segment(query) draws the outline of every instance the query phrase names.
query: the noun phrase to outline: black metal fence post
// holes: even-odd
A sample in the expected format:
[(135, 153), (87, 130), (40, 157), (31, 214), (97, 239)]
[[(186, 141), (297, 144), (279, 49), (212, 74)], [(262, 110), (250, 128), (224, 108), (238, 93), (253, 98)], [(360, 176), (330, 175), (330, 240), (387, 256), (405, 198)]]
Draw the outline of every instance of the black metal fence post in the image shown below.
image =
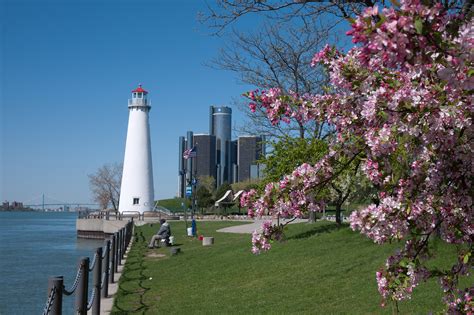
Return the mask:
[(90, 261), (88, 257), (82, 257), (80, 261), (81, 274), (76, 294), (76, 314), (83, 315), (87, 315), (88, 293), (88, 279), (89, 263)]
[(109, 273), (110, 278), (109, 279), (110, 283), (113, 283), (114, 281), (114, 274), (116, 270), (116, 266), (115, 268), (116, 262), (116, 258), (115, 254), (116, 250), (116, 236), (115, 234), (111, 236), (111, 241), (110, 260), (110, 275)]
[(127, 251), (127, 246), (125, 246), (125, 235), (127, 231), (127, 227), (125, 224), (125, 226), (122, 230), (122, 253), (121, 251), (122, 257), (121, 256), (122, 260), (125, 256), (125, 252)]
[(126, 250), (125, 242), (126, 234), (126, 225), (125, 227), (121, 229), (122, 237), (122, 244), (121, 259), (124, 259), (125, 254)]
[(116, 232), (114, 234), (115, 244), (114, 253), (114, 261), (115, 259), (114, 268), (114, 272), (118, 272), (118, 267), (119, 261), (118, 263), (119, 257), (118, 253), (120, 244), (119, 238), (119, 234), (120, 233)]
[(118, 256), (119, 256), (118, 260), (118, 264), (121, 265), (122, 265), (122, 261), (123, 243), (123, 229), (120, 229), (119, 232), (119, 247)]
[(121, 236), (120, 229), (117, 233), (117, 272), (118, 270), (118, 266), (121, 265), (121, 244), (122, 244), (121, 240)]
[(107, 298), (108, 296), (109, 275), (110, 267), (110, 240), (106, 240), (105, 243), (104, 248), (105, 252), (104, 253), (104, 257), (102, 265), (102, 267), (104, 274), (104, 283), (102, 283), (101, 295), (103, 298)]
[(92, 305), (92, 315), (99, 315), (100, 313), (101, 293), (102, 271), (102, 251), (103, 251), (102, 247), (98, 247), (96, 250), (96, 260), (93, 272), (93, 286), (94, 286), (93, 290), (95, 290), (94, 299)]
[(53, 298), (50, 309), (48, 314), (56, 315), (60, 315), (62, 314), (62, 310), (63, 288), (63, 276), (53, 276), (48, 279), (48, 294), (51, 294), (51, 290), (55, 290)]
[(128, 249), (128, 247), (130, 240), (130, 235), (132, 228), (132, 222), (129, 222), (128, 226), (127, 224), (126, 242), (126, 246)]
[[(89, 309), (93, 315), (100, 315), (100, 304), (102, 298), (108, 297), (108, 285), (115, 282), (114, 273), (118, 271), (118, 265), (123, 265), (122, 261), (125, 257), (126, 251), (132, 239), (134, 223), (132, 219), (126, 225), (104, 242), (104, 246), (96, 249), (94, 261), (91, 267), (90, 257), (83, 257), (79, 260), (78, 269), (74, 283), (71, 289), (64, 288), (64, 280), (63, 276), (53, 276), (48, 279), (48, 299), (43, 314), (62, 315), (62, 307), (63, 295), (69, 296), (75, 293), (75, 315), (87, 315)], [(90, 301), (89, 298), (89, 273), (93, 271), (93, 286)]]
[(129, 248), (128, 247), (129, 241), (129, 237), (130, 227), (131, 223), (129, 221), (126, 226), (125, 233), (125, 239), (124, 241), (125, 245), (125, 249)]

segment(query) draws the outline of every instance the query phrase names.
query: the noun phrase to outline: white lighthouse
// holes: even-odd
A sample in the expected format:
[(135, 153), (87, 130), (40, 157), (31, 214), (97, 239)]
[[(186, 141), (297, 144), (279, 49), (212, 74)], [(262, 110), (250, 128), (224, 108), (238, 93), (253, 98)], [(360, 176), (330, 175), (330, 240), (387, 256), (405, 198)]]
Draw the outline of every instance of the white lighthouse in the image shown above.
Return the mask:
[(129, 99), (128, 105), (129, 111), (129, 118), (124, 160), (119, 206), (119, 212), (122, 213), (126, 211), (137, 211), (141, 213), (153, 210), (154, 206), (154, 197), (153, 174), (150, 137), (149, 118), (149, 112), (151, 108), (151, 103), (147, 98), (148, 92), (140, 86), (132, 91), (132, 99)]

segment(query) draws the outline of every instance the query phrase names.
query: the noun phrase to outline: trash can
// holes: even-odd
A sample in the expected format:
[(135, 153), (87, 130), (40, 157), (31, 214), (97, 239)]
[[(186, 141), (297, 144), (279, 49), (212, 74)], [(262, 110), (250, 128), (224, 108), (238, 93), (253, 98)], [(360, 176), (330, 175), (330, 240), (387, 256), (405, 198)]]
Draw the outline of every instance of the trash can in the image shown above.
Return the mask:
[(187, 228), (187, 235), (192, 237), (193, 235), (193, 231), (192, 227), (188, 227), (190, 228)]

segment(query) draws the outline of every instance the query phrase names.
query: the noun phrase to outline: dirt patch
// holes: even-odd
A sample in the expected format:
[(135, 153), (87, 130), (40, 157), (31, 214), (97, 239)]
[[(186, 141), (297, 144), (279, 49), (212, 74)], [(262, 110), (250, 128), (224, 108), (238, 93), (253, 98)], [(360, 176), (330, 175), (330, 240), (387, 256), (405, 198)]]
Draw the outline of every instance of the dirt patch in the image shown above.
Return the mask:
[(157, 253), (150, 253), (146, 255), (148, 256), (146, 257), (151, 258), (164, 258), (168, 255)]

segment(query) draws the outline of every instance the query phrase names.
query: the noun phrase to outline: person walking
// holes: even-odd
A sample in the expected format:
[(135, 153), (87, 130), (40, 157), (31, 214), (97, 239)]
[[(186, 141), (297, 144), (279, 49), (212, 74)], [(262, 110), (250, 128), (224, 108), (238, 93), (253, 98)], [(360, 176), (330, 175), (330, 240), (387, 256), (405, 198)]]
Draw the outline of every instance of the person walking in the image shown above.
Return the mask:
[[(165, 219), (161, 219), (160, 222), (161, 226), (157, 233), (152, 237), (148, 247), (149, 248), (161, 247), (159, 245), (161, 241), (161, 240), (165, 240), (165, 244), (168, 246), (170, 244), (170, 240), (169, 239), (171, 235), (171, 230), (169, 224)], [(156, 241), (158, 241), (158, 246), (155, 246)]]

